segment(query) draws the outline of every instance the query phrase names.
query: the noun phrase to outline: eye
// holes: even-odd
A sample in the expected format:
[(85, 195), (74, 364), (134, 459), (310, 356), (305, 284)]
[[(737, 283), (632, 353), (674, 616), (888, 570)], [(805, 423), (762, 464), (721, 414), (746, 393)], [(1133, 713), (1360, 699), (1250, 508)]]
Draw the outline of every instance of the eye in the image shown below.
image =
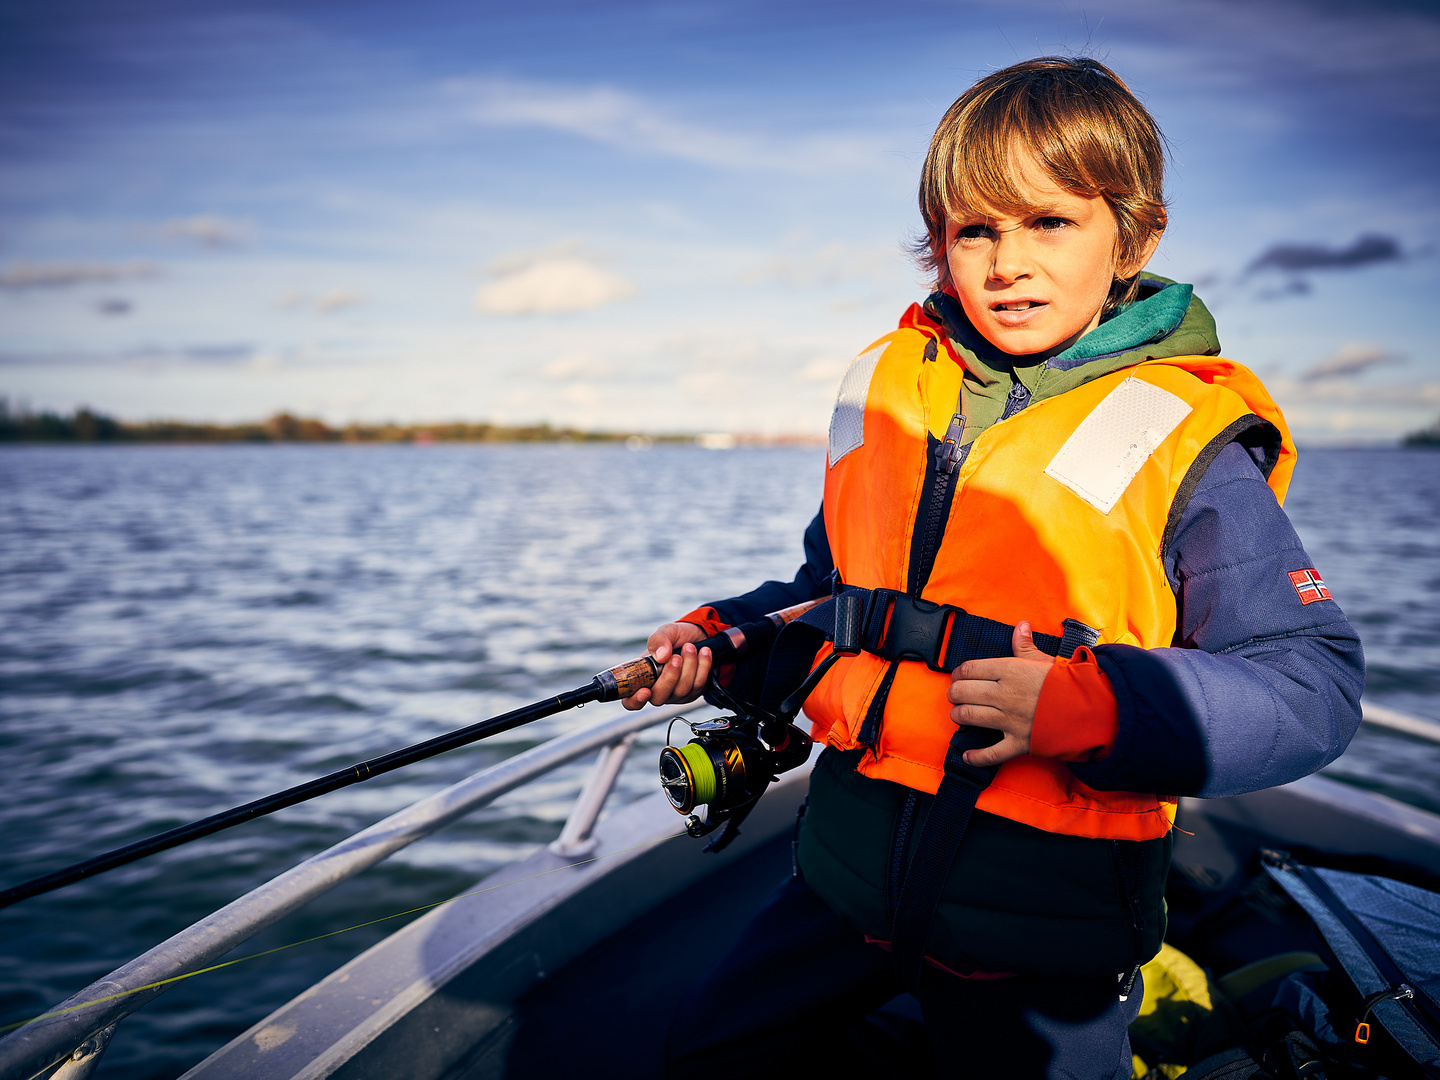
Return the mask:
[(1061, 230), (1073, 224), (1070, 220), (1062, 217), (1054, 216), (1046, 216), (1038, 219), (1036, 223), (1037, 227), (1043, 231), (1052, 232)]
[(955, 242), (983, 240), (990, 237), (991, 231), (988, 225), (982, 222), (964, 225), (958, 228), (955, 234)]

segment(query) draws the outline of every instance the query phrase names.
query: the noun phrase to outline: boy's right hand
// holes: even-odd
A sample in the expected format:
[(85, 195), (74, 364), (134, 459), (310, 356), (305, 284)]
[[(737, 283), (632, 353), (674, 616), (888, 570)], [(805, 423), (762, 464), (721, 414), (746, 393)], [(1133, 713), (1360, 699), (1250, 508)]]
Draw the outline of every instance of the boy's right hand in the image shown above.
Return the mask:
[(649, 636), (646, 646), (648, 653), (664, 666), (654, 685), (640, 690), (621, 702), (626, 710), (638, 710), (648, 702), (655, 705), (687, 703), (699, 697), (708, 681), (712, 658), (711, 649), (696, 650), (695, 644), (707, 636), (701, 627), (692, 623), (669, 623), (660, 627)]

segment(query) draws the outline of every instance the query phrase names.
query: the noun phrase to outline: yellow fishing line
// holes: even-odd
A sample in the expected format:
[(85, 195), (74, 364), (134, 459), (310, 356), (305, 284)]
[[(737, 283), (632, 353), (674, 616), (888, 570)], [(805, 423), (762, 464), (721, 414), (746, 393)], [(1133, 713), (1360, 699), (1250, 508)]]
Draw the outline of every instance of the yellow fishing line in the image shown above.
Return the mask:
[(686, 834), (682, 831), (658, 839), (557, 867), (521, 878), (478, 889), (442, 900), (311, 937), (119, 992), (76, 1005), (38, 1015), (27, 1019), (0, 1026), (0, 1035), (34, 1022), (65, 1015), (148, 990), (164, 986), (283, 951), (398, 918), (439, 907), (457, 900), (504, 888), (519, 883), (661, 843)]

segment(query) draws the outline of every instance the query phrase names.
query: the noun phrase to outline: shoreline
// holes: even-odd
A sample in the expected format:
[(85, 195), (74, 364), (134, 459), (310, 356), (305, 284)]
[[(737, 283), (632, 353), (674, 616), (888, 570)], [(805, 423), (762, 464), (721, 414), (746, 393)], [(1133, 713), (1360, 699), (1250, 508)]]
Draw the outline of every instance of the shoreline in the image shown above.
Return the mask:
[(103, 445), (107, 446), (170, 445), (320, 445), (553, 444), (621, 444), (638, 451), (660, 444), (695, 445), (717, 451), (743, 446), (824, 446), (823, 435), (707, 432), (689, 433), (652, 433), (553, 427), (547, 423), (520, 425), (456, 421), (414, 424), (378, 423), (333, 427), (320, 420), (280, 413), (260, 422), (221, 424), (166, 420), (132, 423), (82, 409), (67, 417), (49, 412), (12, 414), (0, 404), (0, 446)]

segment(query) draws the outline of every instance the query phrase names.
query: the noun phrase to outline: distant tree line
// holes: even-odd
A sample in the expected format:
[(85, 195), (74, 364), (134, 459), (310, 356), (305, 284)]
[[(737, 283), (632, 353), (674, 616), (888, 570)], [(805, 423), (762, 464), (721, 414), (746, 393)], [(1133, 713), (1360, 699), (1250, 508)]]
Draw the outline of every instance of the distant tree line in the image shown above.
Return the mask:
[(1440, 448), (1440, 419), (1437, 420), (1427, 428), (1410, 433), (1402, 441), (1402, 445), (1409, 446), (1434, 447)]
[[(548, 424), (513, 426), (485, 423), (445, 423), (420, 425), (382, 424), (352, 424), (336, 429), (317, 419), (298, 417), (283, 411), (262, 422), (229, 425), (189, 423), (181, 421), (126, 422), (82, 407), (69, 416), (47, 411), (11, 410), (8, 400), (0, 396), (0, 442), (215, 443), (307, 443), (552, 442), (557, 441), (612, 442), (627, 440), (627, 433), (594, 432), (552, 427)], [(688, 437), (674, 436), (673, 441), (689, 441)]]

